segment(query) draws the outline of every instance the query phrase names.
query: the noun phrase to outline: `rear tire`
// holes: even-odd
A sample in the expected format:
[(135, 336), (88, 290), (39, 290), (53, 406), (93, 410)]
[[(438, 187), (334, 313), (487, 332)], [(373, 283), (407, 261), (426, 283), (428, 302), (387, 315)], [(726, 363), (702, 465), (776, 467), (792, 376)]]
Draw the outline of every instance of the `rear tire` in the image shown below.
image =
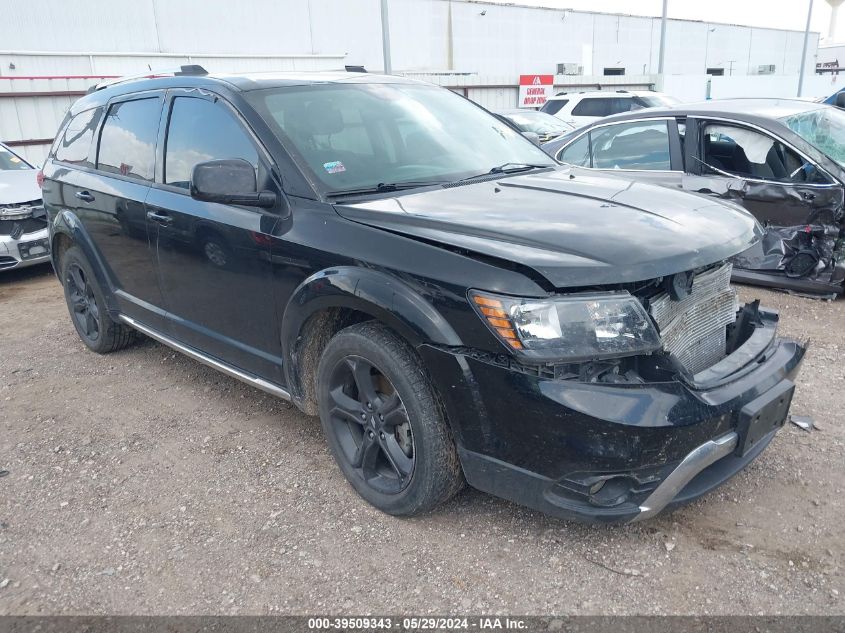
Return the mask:
[(463, 486), (463, 478), (455, 446), (439, 399), (418, 358), (412, 349), (382, 324), (371, 321), (346, 327), (331, 339), (322, 354), (317, 373), (317, 396), (321, 421), (330, 448), (343, 474), (361, 496), (372, 505), (389, 514), (407, 516), (423, 513), (448, 500)]
[(136, 332), (129, 327), (110, 319), (102, 290), (85, 255), (78, 247), (72, 246), (63, 255), (60, 263), (62, 284), (71, 319), (78, 334), (87, 347), (98, 353), (110, 353), (126, 347), (136, 339)]

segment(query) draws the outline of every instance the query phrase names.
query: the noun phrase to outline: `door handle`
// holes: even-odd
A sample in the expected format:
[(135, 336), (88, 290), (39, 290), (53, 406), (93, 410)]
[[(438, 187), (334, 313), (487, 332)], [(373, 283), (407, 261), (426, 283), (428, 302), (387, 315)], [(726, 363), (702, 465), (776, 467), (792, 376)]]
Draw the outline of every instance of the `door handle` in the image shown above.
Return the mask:
[(166, 213), (162, 212), (149, 211), (146, 215), (147, 219), (160, 225), (165, 226), (170, 226), (173, 222), (173, 218)]
[(95, 198), (90, 192), (86, 191), (79, 191), (74, 194), (76, 198), (89, 203), (94, 202)]

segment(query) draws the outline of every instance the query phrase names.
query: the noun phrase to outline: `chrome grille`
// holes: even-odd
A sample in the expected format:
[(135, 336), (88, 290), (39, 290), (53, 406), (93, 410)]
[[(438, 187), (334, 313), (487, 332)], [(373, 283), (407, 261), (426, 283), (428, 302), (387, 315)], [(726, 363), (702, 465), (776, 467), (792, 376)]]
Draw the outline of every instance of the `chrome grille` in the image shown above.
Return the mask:
[(0, 219), (8, 220), (21, 219), (27, 218), (43, 210), (43, 205), (41, 200), (34, 200), (32, 201), (8, 204), (0, 204)]
[(695, 276), (691, 292), (681, 300), (673, 301), (667, 292), (662, 292), (650, 301), (650, 312), (658, 327), (666, 351), (673, 355), (690, 373), (694, 374), (713, 365), (724, 357), (726, 352), (726, 326), (735, 321), (738, 308), (736, 294), (730, 285), (732, 265), (728, 263)]

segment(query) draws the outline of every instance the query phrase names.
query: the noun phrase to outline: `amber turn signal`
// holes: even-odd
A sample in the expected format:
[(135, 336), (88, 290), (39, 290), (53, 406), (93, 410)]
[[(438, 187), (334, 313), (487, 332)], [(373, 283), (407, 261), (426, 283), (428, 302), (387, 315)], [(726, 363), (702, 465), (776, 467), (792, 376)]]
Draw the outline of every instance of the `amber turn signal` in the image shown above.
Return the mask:
[(518, 350), (523, 349), (523, 345), (519, 340), (508, 315), (499, 299), (475, 295), (472, 298), (481, 313), (496, 333), (512, 348)]

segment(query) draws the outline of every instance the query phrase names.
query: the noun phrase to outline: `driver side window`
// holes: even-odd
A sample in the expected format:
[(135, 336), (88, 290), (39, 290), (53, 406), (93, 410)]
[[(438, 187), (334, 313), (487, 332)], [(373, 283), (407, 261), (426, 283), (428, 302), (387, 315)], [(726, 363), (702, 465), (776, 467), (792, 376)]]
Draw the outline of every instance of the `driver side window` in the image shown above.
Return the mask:
[(173, 101), (165, 149), (165, 182), (170, 185), (188, 189), (193, 168), (198, 163), (221, 159), (244, 159), (257, 169), (258, 161), (257, 151), (247, 134), (232, 114), (221, 105), (205, 99), (190, 97), (176, 97)]
[(705, 164), (716, 169), (739, 177), (785, 183), (808, 183), (823, 184), (828, 181), (819, 170), (806, 162), (793, 150), (774, 138), (752, 129), (734, 125), (710, 123), (702, 128), (702, 159)]

